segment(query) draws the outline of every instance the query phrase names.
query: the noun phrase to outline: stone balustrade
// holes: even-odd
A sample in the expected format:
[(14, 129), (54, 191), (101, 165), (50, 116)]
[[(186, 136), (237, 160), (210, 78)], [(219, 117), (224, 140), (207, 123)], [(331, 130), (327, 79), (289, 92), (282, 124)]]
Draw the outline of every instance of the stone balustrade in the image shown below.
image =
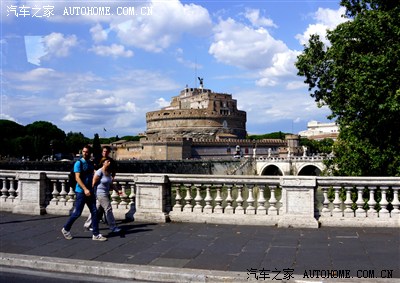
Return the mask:
[(323, 194), (320, 200), (317, 196), (316, 206), (321, 225), (330, 226), (368, 226), (391, 227), (400, 227), (399, 192), (400, 188), (399, 177), (318, 177), (317, 182), (318, 190)]
[[(114, 184), (118, 190), (112, 192), (111, 198), (114, 214), (117, 219), (135, 219), (139, 221), (162, 222), (170, 221), (181, 222), (201, 222), (226, 224), (265, 225), (283, 227), (300, 227), (317, 228), (321, 225), (330, 226), (400, 227), (399, 193), (400, 185), (400, 177), (326, 177), (304, 176), (243, 176), (152, 174), (131, 174), (121, 173), (116, 176)], [(68, 215), (72, 212), (76, 194), (68, 187), (68, 172), (52, 172), (0, 170), (0, 210), (28, 214), (47, 214)], [(85, 209), (84, 216), (89, 213)]]

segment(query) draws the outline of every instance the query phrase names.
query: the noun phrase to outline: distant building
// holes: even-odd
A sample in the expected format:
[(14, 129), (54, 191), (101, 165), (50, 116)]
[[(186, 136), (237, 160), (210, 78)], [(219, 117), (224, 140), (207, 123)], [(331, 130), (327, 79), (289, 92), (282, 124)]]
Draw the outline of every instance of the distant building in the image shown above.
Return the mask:
[(147, 128), (146, 135), (149, 140), (162, 139), (190, 138), (199, 139), (214, 140), (227, 138), (242, 139), (246, 139), (246, 112), (237, 109), (237, 101), (233, 99), (231, 94), (221, 93), (214, 92), (208, 89), (200, 88), (190, 88), (186, 87), (178, 96), (173, 97), (170, 105), (160, 110), (146, 113), (146, 118)]
[(323, 123), (316, 121), (311, 121), (307, 123), (307, 130), (299, 132), (298, 134), (302, 137), (303, 137), (314, 140), (321, 140), (326, 138), (330, 138), (334, 140), (336, 140), (339, 133), (339, 129), (336, 123), (332, 122), (333, 123)]
[(247, 156), (282, 157), (289, 155), (298, 155), (302, 154), (297, 135), (286, 136), (286, 140), (274, 139), (269, 139), (253, 141), (246, 139), (246, 112), (237, 109), (237, 102), (230, 94), (214, 92), (208, 89), (204, 89), (203, 80), (201, 79), (199, 88), (186, 88), (177, 96), (173, 97), (170, 105), (159, 110), (146, 113), (146, 119), (147, 129), (143, 138), (135, 142), (118, 141), (112, 144), (113, 156), (116, 160), (128, 160), (132, 159), (151, 160), (215, 159), (229, 159)]

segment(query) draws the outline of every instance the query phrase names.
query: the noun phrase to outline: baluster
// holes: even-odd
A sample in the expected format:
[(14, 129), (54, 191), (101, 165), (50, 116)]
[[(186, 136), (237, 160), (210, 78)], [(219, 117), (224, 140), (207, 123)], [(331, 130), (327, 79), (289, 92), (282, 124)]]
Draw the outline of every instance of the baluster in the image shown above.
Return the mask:
[(236, 186), (238, 191), (238, 195), (236, 199), (236, 205), (237, 205), (235, 209), (235, 214), (244, 214), (243, 201), (242, 195), (242, 191), (243, 185), (234, 185)]
[(233, 206), (232, 205), (233, 201), (232, 194), (232, 185), (225, 185), (227, 188), (227, 195), (226, 202), (227, 204), (224, 211), (227, 214), (233, 214), (234, 210)]
[(400, 187), (392, 187), (393, 191), (393, 201), (391, 203), (393, 207), (393, 210), (391, 212), (391, 216), (392, 218), (397, 217), (397, 219), (400, 215), (400, 206), (399, 195), (399, 191)]
[(176, 194), (175, 199), (175, 204), (173, 208), (173, 210), (178, 211), (182, 211), (182, 207), (181, 202), (182, 198), (180, 194), (180, 184), (175, 184), (174, 186)]
[(8, 199), (14, 200), (16, 197), (16, 189), (15, 191), (14, 186), (15, 178), (11, 178), (10, 183), (10, 189), (8, 191), (9, 195)]
[(185, 205), (183, 209), (183, 211), (190, 212), (192, 212), (193, 208), (193, 207), (192, 203), (191, 203), (193, 199), (191, 195), (191, 189), (192, 185), (190, 184), (185, 184), (186, 191), (186, 195), (184, 201), (185, 199)]
[(375, 218), (379, 216), (378, 215), (377, 212), (375, 208), (376, 202), (374, 198), (374, 194), (376, 189), (376, 187), (369, 187), (369, 202), (368, 200), (369, 210), (367, 212), (367, 216), (371, 218)]
[(271, 195), (269, 201), (268, 215), (278, 215), (278, 210), (276, 206), (277, 202), (277, 200), (275, 194), (275, 187), (271, 186), (270, 189), (270, 193)]
[(196, 192), (196, 196), (194, 200), (195, 201), (195, 205), (193, 209), (193, 212), (201, 213), (203, 211), (203, 207), (202, 207), (201, 203), (203, 200), (202, 196), (201, 195), (201, 186), (202, 185), (198, 184), (196, 186), (195, 184)]
[(117, 191), (119, 190), (120, 186), (120, 184), (118, 180), (115, 185), (116, 186), (116, 190), (112, 190), (111, 197), (111, 204), (113, 208), (117, 208), (119, 203), (118, 201), (119, 193)]
[(129, 199), (129, 203), (128, 205), (130, 206), (134, 204), (135, 202), (136, 192), (135, 194), (136, 185), (134, 183), (132, 184), (129, 183), (130, 189)]
[(335, 198), (333, 202), (334, 208), (332, 212), (332, 216), (337, 216), (335, 217), (342, 216), (343, 216), (343, 213), (341, 209), (340, 210), (340, 206), (342, 202), (340, 199), (339, 194), (339, 192), (341, 188), (340, 186), (334, 186), (335, 194)]
[(59, 200), (58, 195), (59, 197), (59, 193), (57, 189), (57, 182), (56, 184), (55, 180), (50, 180), (51, 184), (52, 182), (53, 188), (52, 194), (53, 198), (51, 199), (51, 203), (56, 204), (58, 204)]
[(126, 182), (121, 185), (121, 190), (122, 188), (121, 194), (119, 195), (121, 200), (119, 204), (119, 206), (125, 207), (125, 209), (128, 204), (127, 200), (128, 196), (126, 194), (126, 188), (128, 184), (128, 181)]
[[(67, 195), (66, 189), (65, 188), (65, 184), (67, 183), (63, 182), (62, 181), (61, 186), (60, 199), (59, 201), (65, 205), (65, 204), (67, 201), (66, 197)], [(55, 179), (54, 182), (57, 186), (58, 182), (57, 179), (56, 181)]]
[(1, 197), (2, 201), (5, 201), (8, 197), (7, 181), (7, 177), (6, 176), (3, 180), (2, 178), (2, 182)]
[(257, 202), (258, 202), (257, 211), (256, 213), (261, 215), (265, 215), (266, 213), (266, 209), (265, 204), (266, 200), (264, 196), (265, 185), (259, 185), (259, 196)]
[(330, 202), (328, 196), (328, 187), (324, 187), (322, 188), (323, 194), (323, 199), (324, 197), (323, 203), (323, 207), (321, 212), (321, 216), (325, 216), (329, 217), (332, 216), (331, 211), (329, 207)]
[(69, 189), (68, 196), (68, 202), (70, 203), (75, 201), (75, 196), (76, 196), (73, 188), (70, 187), (69, 186), (69, 181), (67, 180), (65, 180), (65, 183), (67, 187), (69, 187)]
[(353, 217), (355, 216), (354, 212), (351, 208), (351, 207), (353, 203), (351, 199), (351, 191), (352, 187), (345, 187), (346, 193), (346, 198), (344, 203), (345, 207), (344, 212), (344, 217)]
[(222, 200), (223, 202), (223, 200), (221, 196), (221, 191), (222, 187), (223, 186), (220, 185), (216, 186), (216, 192), (217, 192), (215, 200), (214, 200), (216, 205), (215, 205), (214, 209), (214, 213), (219, 213), (219, 214), (223, 213)]
[(17, 183), (16, 196), (20, 196), (20, 184), (22, 184), (18, 181)]
[(211, 185), (206, 185), (206, 196), (204, 200), (205, 200), (205, 206), (203, 211), (205, 212), (203, 213), (212, 213), (212, 207), (211, 203), (213, 199), (212, 198), (210, 193), (210, 189)]
[(365, 203), (363, 199), (363, 193), (364, 187), (357, 187), (357, 192), (358, 194), (356, 203), (357, 205), (357, 209), (355, 212), (356, 217), (363, 218), (364, 218), (367, 216), (367, 212), (366, 211), (363, 207)]
[(381, 191), (381, 199), (380, 203), (381, 209), (379, 212), (379, 218), (388, 218), (390, 217), (389, 212), (387, 209), (387, 205), (389, 204), (387, 200), (387, 193), (388, 187), (386, 186), (382, 186), (384, 187), (380, 187)]
[(247, 203), (248, 205), (246, 209), (246, 214), (254, 214), (256, 213), (254, 205), (255, 198), (254, 200), (253, 193), (254, 185), (250, 184), (248, 187), (248, 194)]

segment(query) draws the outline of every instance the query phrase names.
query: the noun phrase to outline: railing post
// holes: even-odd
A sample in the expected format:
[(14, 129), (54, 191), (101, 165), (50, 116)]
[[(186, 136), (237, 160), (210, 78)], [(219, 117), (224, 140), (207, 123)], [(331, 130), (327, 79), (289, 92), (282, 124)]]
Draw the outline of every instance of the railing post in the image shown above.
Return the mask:
[(391, 217), (395, 219), (399, 219), (400, 221), (400, 209), (399, 193), (400, 187), (396, 187), (394, 186), (392, 187), (393, 191), (393, 202), (392, 200), (393, 209), (391, 212)]
[(169, 219), (167, 208), (170, 205), (166, 203), (169, 198), (170, 191), (167, 187), (168, 179), (166, 175), (137, 175), (135, 180), (136, 188), (136, 211), (134, 216), (136, 221), (150, 221), (154, 222), (163, 223), (167, 222)]
[(378, 214), (379, 216), (379, 218), (390, 218), (390, 215), (388, 210), (387, 209), (388, 204), (389, 204), (387, 200), (387, 196), (386, 195), (388, 188), (387, 186), (382, 186), (380, 187), (381, 191), (381, 202), (380, 200), (381, 209)]
[(281, 200), (282, 204), (282, 217), (278, 223), (278, 227), (291, 227), (314, 228), (318, 228), (319, 225), (314, 216), (314, 191), (316, 188), (316, 178), (307, 176), (286, 176), (281, 178), (280, 182), (282, 189), (282, 196)]
[(352, 206), (353, 202), (351, 199), (351, 193), (352, 187), (348, 186), (346, 188), (345, 186), (346, 194), (346, 198), (344, 203), (345, 207), (344, 211), (343, 212), (343, 216), (345, 217), (354, 218), (355, 214), (356, 213), (352, 210)]
[(17, 172), (17, 176), (19, 187), (19, 192), (18, 197), (19, 203), (13, 207), (13, 213), (17, 213), (33, 215), (41, 215), (46, 213), (45, 206), (46, 176), (44, 172), (30, 171)]
[(357, 186), (357, 198), (356, 205), (357, 203), (357, 208), (355, 212), (355, 216), (359, 218), (363, 219), (367, 216), (367, 212), (366, 211), (363, 207), (365, 203), (362, 196), (364, 188), (365, 187), (359, 186)]

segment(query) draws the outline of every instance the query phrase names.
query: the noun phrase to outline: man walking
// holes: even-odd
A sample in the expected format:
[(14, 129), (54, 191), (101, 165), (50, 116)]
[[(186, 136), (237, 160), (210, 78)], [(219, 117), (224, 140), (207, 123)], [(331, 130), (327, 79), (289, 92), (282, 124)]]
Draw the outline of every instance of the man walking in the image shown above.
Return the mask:
[(93, 233), (93, 240), (101, 241), (105, 241), (108, 239), (99, 233), (98, 219), (97, 214), (95, 193), (92, 186), (92, 181), (94, 172), (94, 168), (93, 164), (90, 160), (91, 148), (88, 146), (84, 146), (82, 152), (82, 158), (75, 163), (74, 166), (75, 177), (77, 182), (75, 190), (76, 196), (75, 205), (72, 213), (66, 224), (64, 226), (61, 231), (63, 235), (67, 240), (71, 240), (73, 238), (70, 231), (73, 224), (81, 215), (85, 204), (87, 205), (90, 211), (92, 219)]

